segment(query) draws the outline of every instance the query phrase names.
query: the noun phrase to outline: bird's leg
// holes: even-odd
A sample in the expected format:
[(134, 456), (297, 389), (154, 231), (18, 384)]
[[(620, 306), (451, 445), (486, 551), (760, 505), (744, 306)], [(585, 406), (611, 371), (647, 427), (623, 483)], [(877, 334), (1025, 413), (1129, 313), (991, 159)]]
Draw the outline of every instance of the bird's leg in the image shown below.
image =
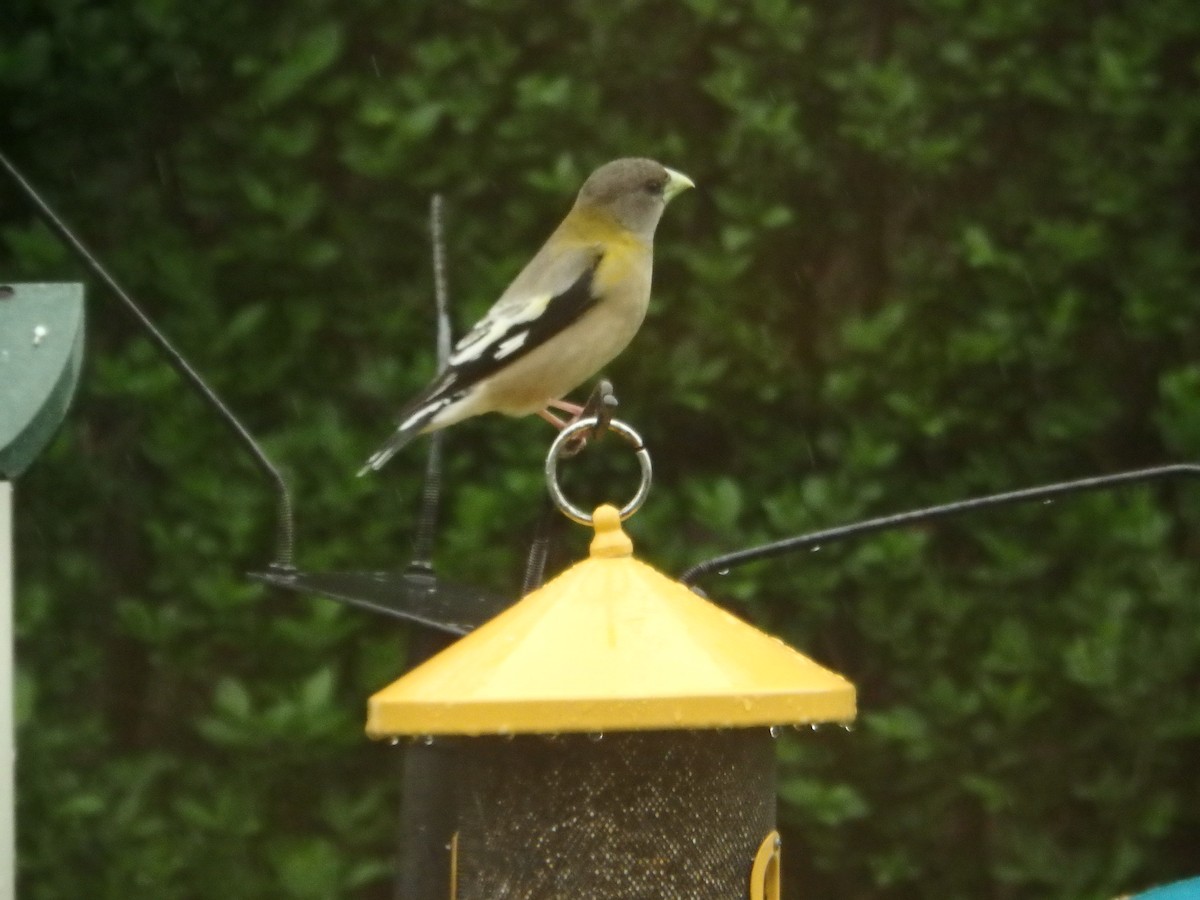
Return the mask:
[[(584, 410), (584, 407), (561, 400), (550, 400), (545, 408), (536, 412), (539, 416), (559, 430), (579, 419)], [(571, 414), (570, 420), (565, 420), (553, 414), (551, 408)]]
[(538, 411), (537, 415), (554, 426), (557, 430), (562, 430), (568, 423), (553, 414), (547, 408)]
[(584, 411), (585, 407), (562, 400), (550, 400), (547, 405), (550, 408), (569, 413), (573, 417), (572, 421), (578, 419)]

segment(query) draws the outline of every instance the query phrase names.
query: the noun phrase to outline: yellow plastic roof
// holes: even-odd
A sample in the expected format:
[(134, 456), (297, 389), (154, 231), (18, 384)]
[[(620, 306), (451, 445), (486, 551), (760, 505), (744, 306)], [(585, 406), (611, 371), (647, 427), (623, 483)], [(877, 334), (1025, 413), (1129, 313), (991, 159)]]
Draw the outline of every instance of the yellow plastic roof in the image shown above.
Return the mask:
[(654, 729), (694, 729), (850, 721), (856, 715), (853, 684), (633, 558), (615, 508), (605, 506), (595, 512), (596, 534), (588, 557), (369, 699), (367, 729), (370, 736), (515, 734)]

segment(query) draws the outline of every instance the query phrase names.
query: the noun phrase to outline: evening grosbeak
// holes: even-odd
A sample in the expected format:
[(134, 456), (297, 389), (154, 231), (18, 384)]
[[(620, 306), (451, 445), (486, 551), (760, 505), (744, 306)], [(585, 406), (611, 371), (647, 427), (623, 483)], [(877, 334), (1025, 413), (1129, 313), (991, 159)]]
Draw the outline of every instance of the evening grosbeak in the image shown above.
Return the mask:
[(443, 372), (401, 412), (397, 431), (373, 454), (359, 474), (378, 469), (414, 437), (489, 411), (519, 416), (537, 413), (561, 428), (562, 423), (547, 407), (578, 415), (582, 408), (560, 399), (594, 375), (626, 347), (644, 320), (650, 295), (654, 232), (667, 202), (694, 183), (689, 178), (650, 159), (626, 158), (604, 164), (586, 179), (569, 214), (481, 320), (456, 345)]

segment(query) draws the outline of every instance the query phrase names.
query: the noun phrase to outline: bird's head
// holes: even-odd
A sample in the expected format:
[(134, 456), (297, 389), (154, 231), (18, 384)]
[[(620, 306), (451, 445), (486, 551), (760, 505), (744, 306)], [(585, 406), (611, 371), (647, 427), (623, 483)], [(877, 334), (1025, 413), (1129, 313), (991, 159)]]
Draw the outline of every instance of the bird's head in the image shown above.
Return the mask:
[(688, 177), (653, 160), (644, 158), (623, 158), (605, 164), (593, 172), (584, 183), (577, 198), (576, 207), (588, 212), (601, 214), (610, 217), (623, 227), (647, 240), (651, 239), (666, 204), (676, 195), (695, 184)]

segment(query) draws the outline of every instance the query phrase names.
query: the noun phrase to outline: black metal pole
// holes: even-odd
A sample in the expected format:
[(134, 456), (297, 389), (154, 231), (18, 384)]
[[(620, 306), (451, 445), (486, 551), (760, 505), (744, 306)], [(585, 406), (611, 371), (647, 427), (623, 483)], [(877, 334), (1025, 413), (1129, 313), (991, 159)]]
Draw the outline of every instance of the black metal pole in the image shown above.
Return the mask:
[[(439, 430), (431, 434), (412, 558), (408, 570), (432, 574), (433, 547), (442, 484), (441, 463), (444, 431)], [(452, 340), (444, 248), (443, 225), (443, 202), (440, 194), (434, 194), (430, 206), (430, 229), (436, 310), (436, 347), (439, 373), (448, 363)]]
[[(401, 806), (399, 814), (397, 863), (394, 886), (396, 900), (412, 900), (448, 896), (450, 879), (447, 846), (455, 831), (455, 765), (450, 747), (442, 744), (413, 743), (406, 747), (401, 759)], [(433, 551), (442, 484), (442, 451), (444, 432), (440, 430), (431, 434), (412, 559), (407, 569), (408, 576), (423, 576), (434, 584)], [(439, 373), (448, 363), (452, 340), (444, 246), (442, 195), (434, 194), (430, 206), (430, 230), (437, 326), (436, 343)], [(416, 628), (412, 633), (406, 670), (410, 670), (451, 644), (457, 636)]]

